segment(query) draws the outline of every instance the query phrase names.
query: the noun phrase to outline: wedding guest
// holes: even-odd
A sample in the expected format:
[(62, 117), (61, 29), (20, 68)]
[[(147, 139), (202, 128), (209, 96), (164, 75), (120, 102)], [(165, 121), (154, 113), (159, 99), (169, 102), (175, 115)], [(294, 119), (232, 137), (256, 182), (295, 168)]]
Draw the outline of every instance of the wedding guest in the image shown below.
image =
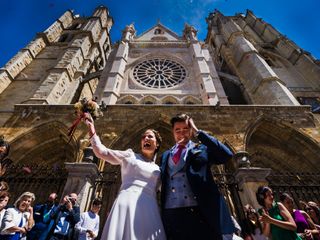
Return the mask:
[(259, 220), (259, 215), (253, 207), (249, 204), (248, 204), (244, 207), (245, 217), (246, 217), (244, 222), (243, 235), (245, 240), (267, 240), (266, 236), (263, 235), (262, 230), (262, 226)]
[(96, 198), (97, 199), (94, 199), (91, 205), (90, 211), (82, 213), (80, 217), (80, 221), (77, 223), (75, 227), (79, 234), (78, 239), (79, 240), (90, 240), (95, 239), (98, 235), (99, 231), (100, 219), (98, 214), (100, 210), (102, 205), (102, 201), (100, 199)]
[(274, 196), (271, 188), (264, 186), (260, 186), (257, 191), (256, 195), (258, 203), (263, 207), (259, 210), (259, 214), (261, 215), (259, 219), (262, 223), (263, 234), (268, 237), (272, 237), (272, 240), (295, 240), (302, 239), (296, 234), (297, 227), (290, 213), (282, 203), (274, 201)]
[(5, 140), (3, 135), (0, 135), (0, 159), (1, 161), (5, 159), (8, 155), (10, 150), (10, 146), (8, 142), (6, 141)]
[(0, 192), (3, 191), (7, 191), (8, 192), (9, 191), (9, 187), (8, 183), (4, 181), (0, 181)]
[(316, 225), (319, 230), (320, 228), (320, 210), (319, 206), (314, 202), (310, 201), (307, 204), (307, 205), (305, 209), (306, 211), (312, 219), (313, 221)]
[(8, 204), (9, 198), (10, 196), (8, 192), (4, 191), (0, 191), (0, 225), (1, 227), (1, 223), (6, 210), (7, 202)]
[[(12, 160), (11, 160), (8, 158), (7, 157), (10, 151), (10, 146), (8, 142), (6, 141), (5, 140), (3, 135), (0, 135), (0, 176), (4, 175), (8, 166), (12, 164)], [(7, 189), (2, 189), (0, 185), (0, 191), (5, 190)]]
[(293, 198), (287, 193), (282, 193), (280, 196), (280, 200), (282, 204), (286, 207), (292, 216), (297, 226), (297, 231), (298, 235), (305, 239), (313, 239), (313, 236), (317, 238), (319, 235), (319, 230), (317, 230), (315, 225), (311, 218), (310, 217), (306, 212), (302, 210), (294, 209), (294, 205)]
[(160, 171), (159, 167), (155, 162), (157, 153), (160, 147), (161, 141), (161, 137), (157, 131), (153, 129), (149, 129), (145, 130), (140, 139), (138, 139), (141, 148), (140, 153), (136, 153), (129, 149), (123, 151), (119, 150), (113, 150), (106, 147), (102, 144), (97, 134), (90, 114), (85, 114), (85, 121), (89, 129), (89, 133), (93, 150), (96, 156), (114, 165), (120, 165), (121, 169), (122, 183), (117, 197), (109, 214), (102, 233), (101, 239), (106, 240), (116, 240), (120, 239), (124, 240), (157, 239), (166, 239), (160, 215), (156, 194), (160, 184)]
[(48, 198), (45, 204), (38, 204), (34, 206), (34, 217), (35, 225), (27, 235), (28, 240), (43, 240), (47, 239), (47, 237), (54, 223), (54, 218), (53, 220), (50, 216), (51, 213), (57, 206), (58, 205), (56, 201), (57, 199), (57, 194), (55, 193), (51, 193)]
[(5, 213), (1, 225), (1, 239), (6, 240), (26, 240), (26, 233), (31, 230), (34, 224), (32, 203), (33, 203), (35, 199), (35, 195), (30, 192), (25, 192), (20, 195), (16, 202), (14, 204), (14, 208), (8, 208)]
[(50, 216), (51, 218), (55, 220), (55, 222), (52, 228), (53, 228), (53, 233), (50, 233), (50, 240), (66, 240), (73, 239), (75, 226), (80, 220), (80, 209), (78, 205), (77, 204), (77, 197), (78, 197), (76, 193), (71, 193), (63, 198), (61, 203), (55, 208), (51, 211)]
[(301, 210), (305, 210), (308, 205), (307, 202), (300, 200), (299, 200), (298, 204), (298, 208)]

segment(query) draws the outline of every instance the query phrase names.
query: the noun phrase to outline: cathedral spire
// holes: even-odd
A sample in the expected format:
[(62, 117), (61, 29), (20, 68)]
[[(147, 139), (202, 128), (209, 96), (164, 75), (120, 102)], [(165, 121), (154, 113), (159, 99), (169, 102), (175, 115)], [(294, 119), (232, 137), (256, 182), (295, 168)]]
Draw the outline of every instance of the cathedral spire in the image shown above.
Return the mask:
[(134, 27), (134, 23), (130, 23), (132, 24), (126, 26), (124, 30), (122, 32), (122, 40), (125, 41), (130, 41), (133, 37), (134, 36), (135, 36), (136, 31)]
[(197, 30), (192, 26), (186, 23), (185, 26), (184, 31), (183, 29), (183, 34), (186, 39), (193, 41), (198, 41), (197, 36)]

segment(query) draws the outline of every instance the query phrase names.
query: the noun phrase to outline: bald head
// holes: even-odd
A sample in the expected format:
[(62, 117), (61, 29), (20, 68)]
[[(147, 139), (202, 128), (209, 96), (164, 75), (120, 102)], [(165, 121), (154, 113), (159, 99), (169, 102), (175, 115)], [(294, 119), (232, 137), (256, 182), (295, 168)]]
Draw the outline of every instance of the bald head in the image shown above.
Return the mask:
[(55, 201), (57, 197), (57, 194), (55, 193), (51, 193), (48, 198), (48, 201)]

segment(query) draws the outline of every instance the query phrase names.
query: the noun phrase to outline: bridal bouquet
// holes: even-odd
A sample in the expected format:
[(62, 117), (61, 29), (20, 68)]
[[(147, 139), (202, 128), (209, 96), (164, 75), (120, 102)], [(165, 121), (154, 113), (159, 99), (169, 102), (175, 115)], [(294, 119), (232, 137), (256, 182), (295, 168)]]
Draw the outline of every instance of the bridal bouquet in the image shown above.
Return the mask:
[(103, 114), (99, 106), (96, 101), (92, 100), (88, 100), (87, 98), (83, 98), (78, 102), (74, 104), (75, 112), (76, 116), (77, 114), (77, 119), (73, 122), (72, 126), (68, 129), (68, 137), (69, 135), (71, 140), (71, 138), (78, 125), (84, 117), (85, 115), (85, 113), (90, 113), (90, 114), (94, 121), (95, 120), (100, 117), (104, 115)]
[(85, 98), (74, 104), (75, 112), (78, 117), (81, 116), (83, 117), (84, 113), (90, 113), (91, 116), (94, 120), (102, 116), (103, 116), (103, 114), (99, 106), (96, 101), (92, 100), (88, 100)]

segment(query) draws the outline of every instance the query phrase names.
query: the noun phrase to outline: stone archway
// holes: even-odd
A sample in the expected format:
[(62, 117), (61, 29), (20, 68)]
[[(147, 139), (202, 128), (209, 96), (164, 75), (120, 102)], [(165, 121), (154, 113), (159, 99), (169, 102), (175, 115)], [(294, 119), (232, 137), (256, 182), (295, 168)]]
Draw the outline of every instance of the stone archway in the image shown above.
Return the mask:
[(122, 104), (137, 104), (139, 100), (135, 97), (131, 95), (126, 95), (128, 96), (124, 96), (118, 99), (117, 103)]
[(251, 165), (255, 167), (264, 167), (273, 169), (273, 171), (278, 172), (319, 172), (320, 168), (318, 163), (320, 148), (315, 142), (297, 129), (291, 127), (283, 124), (265, 120), (261, 120), (257, 125), (256, 123), (253, 130), (248, 132), (248, 136), (246, 140), (246, 151), (251, 155)]
[(140, 102), (142, 104), (157, 104), (158, 102), (158, 101), (154, 96), (148, 95), (149, 96), (145, 96)]
[(10, 143), (11, 147), (10, 157), (14, 163), (6, 168), (5, 174), (1, 178), (7, 182), (12, 190), (12, 200), (16, 199), (22, 192), (28, 191), (33, 192), (36, 196), (37, 202), (45, 202), (49, 193), (56, 192), (59, 196), (62, 192), (68, 175), (64, 167), (65, 162), (75, 162), (78, 154), (77, 148), (78, 149), (76, 142), (72, 140), (68, 143), (69, 139), (66, 135), (67, 131), (67, 127), (63, 124), (57, 121), (52, 121), (33, 127), (28, 131), (15, 137)]
[(16, 137), (11, 143), (11, 152), (10, 156), (15, 164), (34, 165), (59, 166), (64, 166), (64, 162), (72, 162), (76, 161), (78, 153), (77, 144), (73, 140), (68, 143), (69, 139), (66, 135), (67, 131), (67, 127), (63, 124), (54, 120), (53, 122), (50, 122), (42, 124), (33, 128), (29, 131), (23, 134)]
[(170, 95), (165, 97), (161, 100), (162, 104), (179, 104), (179, 102), (177, 98), (173, 96)]

